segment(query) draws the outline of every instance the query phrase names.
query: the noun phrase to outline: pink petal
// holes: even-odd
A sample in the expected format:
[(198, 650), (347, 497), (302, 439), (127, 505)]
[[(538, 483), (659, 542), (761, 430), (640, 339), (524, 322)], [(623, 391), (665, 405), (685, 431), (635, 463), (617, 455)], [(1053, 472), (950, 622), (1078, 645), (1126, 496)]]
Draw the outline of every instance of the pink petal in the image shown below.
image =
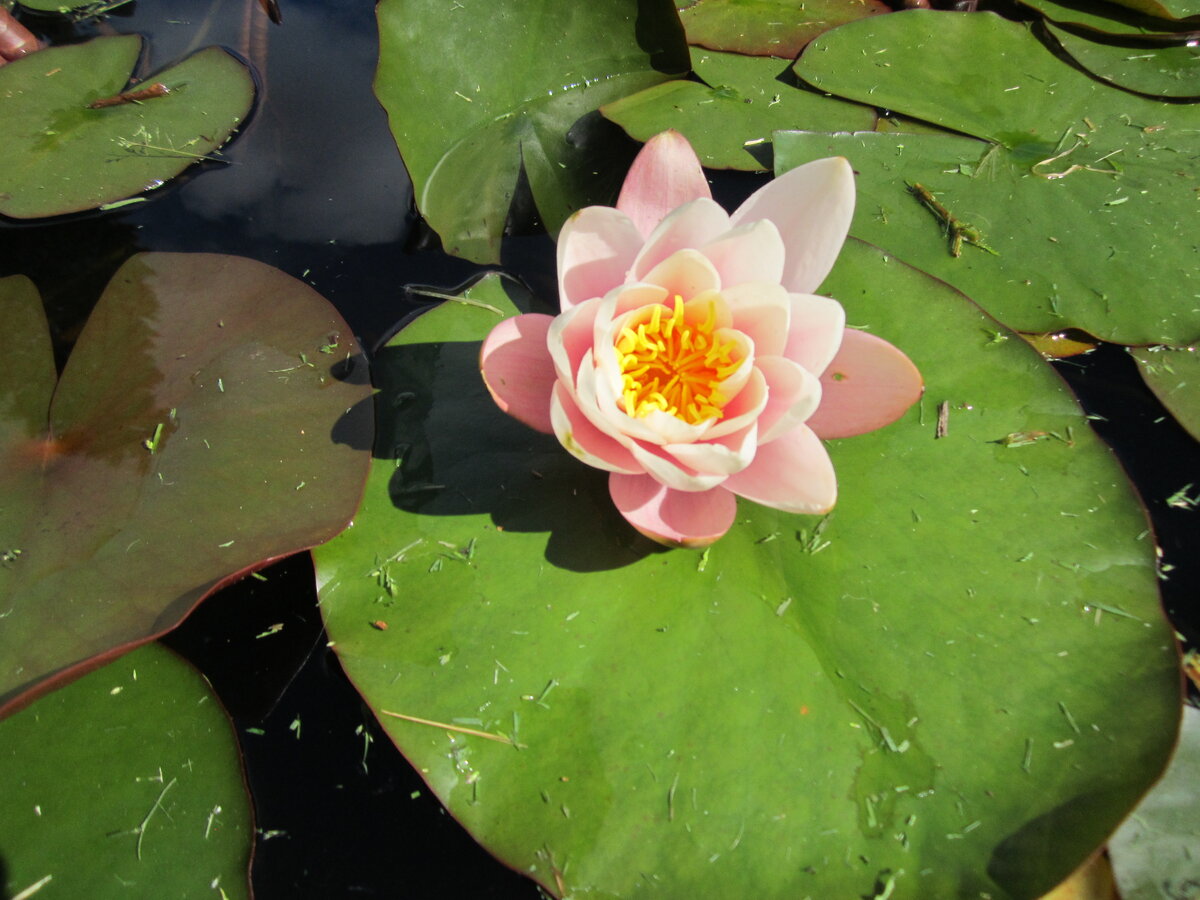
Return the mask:
[(748, 336), (754, 343), (756, 356), (778, 356), (784, 353), (790, 325), (792, 305), (787, 292), (780, 285), (757, 282), (746, 282), (723, 290), (722, 294), (732, 312), (732, 327)]
[(709, 545), (727, 532), (736, 517), (736, 498), (722, 487), (698, 493), (674, 491), (661, 485), (650, 477), (612, 474), (609, 479), (610, 494), (617, 508), (635, 529), (652, 540), (670, 546), (697, 548)]
[(684, 465), (701, 472), (729, 475), (742, 470), (752, 463), (758, 443), (757, 423), (751, 422), (748, 426), (739, 431), (718, 439), (699, 441), (683, 444), (665, 444), (663, 448)]
[(711, 198), (711, 192), (698, 159), (687, 139), (673, 129), (654, 136), (646, 143), (635, 159), (625, 179), (616, 207), (630, 218), (643, 237), (647, 237), (672, 210), (698, 198)]
[(759, 446), (754, 461), (742, 472), (730, 476), (723, 484), (730, 491), (766, 506), (792, 513), (815, 514), (828, 512), (836, 503), (837, 485), (832, 463), (820, 440), (807, 425), (802, 424), (772, 442)]
[(777, 226), (787, 253), (781, 284), (794, 293), (810, 293), (816, 290), (832, 267), (848, 232), (855, 201), (853, 170), (847, 160), (837, 157), (813, 161), (781, 175), (750, 196), (732, 216), (730, 222), (735, 227), (767, 218)]
[(668, 293), (668, 306), (675, 295), (681, 296), (685, 301), (704, 291), (714, 291), (720, 288), (720, 277), (706, 257), (695, 249), (681, 249), (659, 263), (640, 280), (664, 287)]
[(723, 474), (699, 472), (680, 463), (658, 446), (635, 441), (629, 448), (637, 462), (642, 466), (645, 472), (660, 483), (677, 491), (690, 492), (700, 492), (709, 491), (722, 483), (727, 477)]
[(785, 246), (777, 228), (771, 221), (763, 219), (732, 230), (699, 248), (712, 263), (720, 275), (722, 286), (738, 285), (747, 282), (767, 282), (778, 285), (783, 274), (785, 258)]
[(643, 237), (634, 224), (625, 214), (609, 207), (589, 207), (579, 211), (567, 220), (560, 232), (557, 247), (557, 260), (561, 309), (565, 311), (577, 304), (592, 298), (605, 296), (609, 291), (627, 280), (627, 274), (643, 244)]
[(595, 427), (580, 410), (567, 387), (560, 381), (554, 385), (550, 409), (550, 416), (555, 434), (563, 447), (586, 464), (607, 471), (641, 475), (644, 471), (627, 449)]
[(492, 330), (481, 346), (480, 369), (486, 386), (500, 409), (538, 431), (551, 434), (553, 430), (550, 418), (550, 399), (556, 376), (547, 345), (547, 336), (553, 317), (541, 314), (525, 314), (505, 319)]
[(904, 353), (888, 342), (871, 334), (854, 329), (846, 329), (841, 348), (821, 378), (823, 392), (821, 405), (806, 424), (823, 438), (830, 439), (854, 436), (883, 427), (899, 419), (920, 397), (924, 389), (920, 372)]
[(790, 298), (791, 306), (791, 317), (787, 344), (783, 355), (801, 365), (815, 375), (820, 375), (834, 358), (841, 343), (845, 325), (845, 313), (839, 302), (826, 297), (807, 294), (791, 294)]
[(817, 377), (801, 366), (783, 357), (761, 357), (756, 364), (764, 375), (768, 386), (767, 403), (758, 419), (760, 445), (771, 442), (810, 418), (818, 408), (822, 399), (822, 385)]
[[(631, 272), (633, 280), (652, 281), (645, 276), (661, 262), (681, 250), (689, 248), (693, 250), (721, 236), (729, 230), (729, 215), (723, 208), (710, 199), (697, 199), (672, 211), (646, 240), (645, 244), (634, 260)], [(720, 288), (719, 277), (715, 287)]]
[(756, 365), (752, 368), (746, 384), (723, 408), (723, 417), (708, 427), (703, 436), (703, 440), (714, 440), (739, 431), (759, 418), (768, 401), (768, 392), (764, 375)]
[(604, 301), (600, 298), (594, 298), (583, 302), (554, 318), (547, 335), (547, 345), (559, 379), (570, 383), (581, 362), (592, 351), (595, 320)]

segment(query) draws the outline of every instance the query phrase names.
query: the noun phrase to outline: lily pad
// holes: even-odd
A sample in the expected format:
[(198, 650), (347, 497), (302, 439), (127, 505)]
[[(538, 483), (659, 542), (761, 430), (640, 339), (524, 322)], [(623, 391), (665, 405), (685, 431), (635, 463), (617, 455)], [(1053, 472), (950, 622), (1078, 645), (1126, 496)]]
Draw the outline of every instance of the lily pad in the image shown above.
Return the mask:
[(230, 578), (268, 560), (328, 540), (352, 517), (367, 469), (370, 428), (364, 379), (360, 355), (348, 327), (322, 297), (297, 280), (259, 262), (221, 255), (164, 253), (135, 255), (116, 273), (90, 318), (57, 384), (48, 332), (37, 293), (22, 275), (0, 280), (0, 301), (9, 319), (0, 337), (0, 495), (6, 499), (0, 511), (0, 712), (59, 681), (171, 629), (203, 597)]
[(1118, 86), (1149, 95), (1176, 98), (1200, 98), (1200, 49), (1192, 41), (1157, 47), (1118, 45), (1092, 40), (1048, 23), (1046, 28), (1059, 42), (1065, 51), (1084, 68), (1102, 79)]
[[(314, 551), (323, 614), (341, 664), (389, 733), (452, 813), (491, 851), (559, 897), (1031, 897), (1051, 888), (1100, 843), (1164, 767), (1180, 700), (1174, 641), (1159, 608), (1152, 538), (1135, 494), (1057, 376), (1022, 340), (1009, 338), (957, 292), (864, 244), (850, 243), (824, 289), (844, 301), (849, 317), (905, 349), (925, 374), (929, 399), (884, 431), (831, 444), (841, 496), (830, 518), (793, 516), (743, 502), (732, 531), (704, 553), (660, 550), (634, 533), (611, 507), (605, 477), (497, 410), (478, 377), (479, 341), (500, 318), (529, 303), (520, 291), (491, 276), (469, 292), (470, 307), (452, 303), (425, 314), (398, 335), (376, 358), (378, 443), (364, 505), (346, 533)], [(934, 439), (941, 405), (946, 404), (948, 433)]]
[(552, 232), (577, 208), (614, 197), (628, 159), (619, 158), (597, 109), (604, 104), (664, 81), (688, 68), (686, 45), (674, 11), (669, 5), (623, 0), (601, 3), (548, 3), (532, 17), (524, 0), (461, 0), (449, 10), (443, 0), (383, 0), (378, 7), (380, 55), (374, 91), (387, 111), (393, 135), (413, 181), (417, 207), (440, 237), (447, 252), (479, 262), (498, 262), (500, 239), (521, 171), (525, 172), (541, 217)]
[[(128, 35), (95, 39), (82, 44), (48, 48), (0, 68), (0, 167), (0, 214), (16, 218), (38, 218), (89, 209), (157, 188), (220, 147), (247, 114), (255, 97), (252, 78), (244, 65), (224, 50), (212, 46), (126, 89), (141, 48), (141, 37)], [(160, 84), (168, 93), (97, 108), (92, 105), (115, 98), (123, 92), (155, 91)]]
[(602, 115), (622, 126), (634, 138), (643, 142), (664, 130), (675, 129), (687, 137), (705, 167), (765, 171), (771, 169), (770, 144), (773, 131), (802, 127), (835, 131), (872, 129), (876, 116), (869, 107), (830, 98), (787, 83), (795, 78), (781, 60), (694, 49), (692, 54), (694, 71), (706, 84), (680, 80), (655, 86), (602, 107)]
[(1115, 4), (1124, 7), (1155, 17), (1182, 20), (1195, 20), (1200, 19), (1200, 4), (1195, 0), (1142, 0), (1112, 0)]
[[(776, 136), (776, 172), (831, 153), (846, 155), (860, 174), (861, 197), (851, 233), (891, 250), (906, 261), (960, 288), (1009, 326), (1021, 331), (1046, 332), (1074, 326), (1111, 342), (1185, 344), (1200, 336), (1200, 311), (1193, 298), (1200, 288), (1200, 251), (1195, 240), (1196, 178), (1185, 160), (1200, 153), (1200, 105), (1167, 104), (1106, 87), (1048, 52), (1023, 26), (994, 16), (913, 10), (844, 26), (810, 44), (795, 68), (803, 80), (839, 96), (869, 102), (983, 139), (896, 135)], [(995, 254), (968, 245), (956, 258), (938, 215), (911, 193), (905, 183), (924, 185), (956, 220), (978, 228)], [(971, 73), (971, 90), (963, 90), (962, 73)]]
[(1085, 0), (1019, 0), (1022, 4), (1038, 12), (1051, 22), (1071, 26), (1100, 34), (1134, 36), (1151, 41), (1178, 41), (1180, 35), (1194, 31), (1194, 25), (1172, 19), (1158, 18), (1110, 3), (1090, 3)]
[(1200, 441), (1200, 357), (1194, 347), (1174, 349), (1162, 347), (1135, 348), (1130, 351), (1138, 363), (1138, 369), (1147, 385), (1179, 423), (1196, 439)]
[(150, 896), (181, 898), (248, 898), (253, 825), (233, 728), (203, 677), (163, 647), (149, 644), (0, 722), (0, 781), (4, 786), (5, 815), (0, 820), (0, 855), (4, 880), (0, 887), (4, 897), (55, 897)]
[(794, 59), (807, 43), (823, 32), (850, 21), (891, 11), (890, 7), (878, 0), (696, 0), (686, 4), (677, 4), (689, 43), (711, 49), (749, 55)]

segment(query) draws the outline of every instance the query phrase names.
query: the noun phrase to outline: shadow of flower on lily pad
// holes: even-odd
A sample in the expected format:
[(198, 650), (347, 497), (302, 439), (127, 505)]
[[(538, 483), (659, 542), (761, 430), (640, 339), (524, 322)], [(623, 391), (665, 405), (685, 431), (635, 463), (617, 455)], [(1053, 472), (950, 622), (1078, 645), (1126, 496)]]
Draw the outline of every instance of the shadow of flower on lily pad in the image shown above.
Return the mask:
[(608, 494), (606, 473), (587, 468), (568, 455), (553, 436), (539, 434), (499, 411), (478, 374), (479, 342), (456, 341), (387, 346), (380, 351), (372, 364), (376, 382), (376, 459), (394, 459), (396, 467), (388, 485), (391, 501), (398, 509), (423, 515), (450, 516), (488, 513), (497, 528), (514, 532), (549, 532), (545, 555), (550, 564), (575, 571), (596, 571), (623, 567), (661, 549), (635, 532), (616, 511)]

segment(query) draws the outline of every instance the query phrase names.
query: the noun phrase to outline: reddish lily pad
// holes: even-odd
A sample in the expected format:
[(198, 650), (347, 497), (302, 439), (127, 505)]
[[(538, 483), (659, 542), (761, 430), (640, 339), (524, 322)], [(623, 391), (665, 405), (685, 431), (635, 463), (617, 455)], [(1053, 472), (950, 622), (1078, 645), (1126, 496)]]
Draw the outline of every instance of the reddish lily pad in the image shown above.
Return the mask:
[[(16, 218), (38, 218), (89, 209), (152, 190), (203, 159), (223, 144), (249, 111), (255, 92), (248, 68), (227, 52), (215, 46), (199, 51), (182, 62), (127, 88), (130, 76), (141, 51), (141, 37), (128, 35), (95, 39), (86, 43), (45, 49), (0, 68), (0, 214)], [(120, 93), (148, 92), (142, 100), (92, 108), (96, 103), (114, 100)]]
[[(829, 518), (790, 515), (743, 502), (730, 532), (705, 552), (663, 551), (638, 536), (613, 509), (604, 474), (582, 466), (556, 442), (499, 412), (478, 376), (479, 343), (501, 317), (529, 304), (521, 291), (491, 277), (469, 291), (473, 306), (448, 305), (423, 315), (376, 357), (378, 442), (364, 505), (346, 533), (314, 551), (323, 616), (343, 666), (387, 731), (454, 815), (499, 858), (562, 897), (1034, 897), (1055, 886), (1102, 841), (1166, 764), (1180, 698), (1174, 640), (1159, 606), (1152, 540), (1135, 494), (1058, 377), (1023, 340), (991, 340), (998, 327), (957, 292), (869, 246), (851, 241), (823, 288), (844, 302), (850, 320), (904, 347), (925, 376), (928, 399), (886, 429), (829, 444), (839, 482), (839, 503)], [(943, 404), (949, 428), (935, 438)]]
[(162, 254), (135, 255), (116, 273), (90, 318), (56, 386), (47, 327), (36, 291), (21, 275), (0, 281), (8, 325), (0, 334), (0, 495), (6, 499), (0, 511), (0, 713), (97, 661), (129, 649), (173, 627), (200, 599), (230, 578), (269, 559), (312, 546), (336, 534), (354, 512), (367, 468), (370, 427), (361, 357), (348, 327), (323, 298), (300, 282), (262, 263), (216, 254)]
[(249, 867), (253, 838), (253, 823), (233, 729), (203, 676), (160, 645), (147, 645), (0, 722), (0, 784), (4, 784), (4, 816), (0, 818), (0, 894), (6, 898), (101, 897), (135, 896), (232, 900), (250, 897)]
[(690, 44), (748, 55), (794, 59), (804, 46), (820, 34), (847, 22), (891, 11), (890, 7), (878, 0), (695, 0), (680, 7), (680, 15)]

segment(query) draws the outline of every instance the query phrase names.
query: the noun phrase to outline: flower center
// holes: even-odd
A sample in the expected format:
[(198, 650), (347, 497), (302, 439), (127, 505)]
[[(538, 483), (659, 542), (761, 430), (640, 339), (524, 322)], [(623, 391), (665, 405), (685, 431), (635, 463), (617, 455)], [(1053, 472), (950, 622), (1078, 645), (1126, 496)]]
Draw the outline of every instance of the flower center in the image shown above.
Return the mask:
[(654, 410), (665, 412), (690, 424), (721, 417), (727, 398), (718, 389), (718, 385), (736, 371), (743, 361), (734, 341), (721, 341), (715, 337), (716, 303), (710, 301), (707, 317), (701, 322), (687, 322), (682, 297), (675, 295), (673, 309), (656, 303), (626, 325), (615, 340), (615, 350), (623, 380), (621, 404), (629, 416), (645, 417)]

